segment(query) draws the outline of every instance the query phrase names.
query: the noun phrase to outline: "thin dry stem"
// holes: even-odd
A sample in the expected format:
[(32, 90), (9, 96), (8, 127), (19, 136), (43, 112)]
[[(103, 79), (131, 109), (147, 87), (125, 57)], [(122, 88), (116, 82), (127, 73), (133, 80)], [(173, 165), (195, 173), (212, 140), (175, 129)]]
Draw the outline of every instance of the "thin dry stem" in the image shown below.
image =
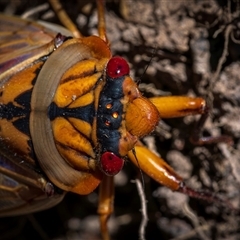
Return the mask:
[(141, 204), (141, 208), (140, 210), (142, 214), (142, 220), (139, 229), (139, 239), (141, 240), (145, 240), (145, 233), (148, 219), (147, 210), (147, 202), (143, 187), (141, 181), (138, 179), (136, 179), (131, 182), (135, 183), (140, 197)]

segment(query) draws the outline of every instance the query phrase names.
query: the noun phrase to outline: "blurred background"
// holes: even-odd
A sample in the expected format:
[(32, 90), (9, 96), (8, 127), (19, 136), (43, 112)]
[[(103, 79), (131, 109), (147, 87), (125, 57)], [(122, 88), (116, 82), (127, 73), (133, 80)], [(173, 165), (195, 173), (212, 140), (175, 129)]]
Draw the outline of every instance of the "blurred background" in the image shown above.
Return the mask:
[[(128, 59), (131, 69), (131, 76), (135, 78), (146, 97), (166, 95), (177, 95), (200, 96), (205, 98), (211, 107), (210, 116), (204, 127), (203, 136), (214, 136), (224, 134), (231, 136), (234, 142), (232, 146), (221, 143), (213, 145), (197, 146), (190, 143), (189, 138), (192, 129), (199, 116), (163, 120), (151, 135), (142, 140), (151, 150), (156, 151), (186, 180), (186, 184), (195, 189), (203, 189), (214, 193), (224, 199), (228, 199), (234, 207), (239, 208), (240, 163), (240, 144), (239, 140), (240, 132), (240, 76), (239, 72), (240, 34), (239, 1), (235, 0), (230, 1), (169, 1), (153, 0), (149, 1), (139, 0), (116, 0), (106, 2), (106, 13), (107, 31), (113, 55), (119, 55)], [(145, 191), (147, 202), (149, 220), (146, 230), (146, 239), (170, 239), (174, 240), (187, 239), (201, 240), (214, 239), (221, 240), (226, 239), (231, 240), (240, 239), (239, 214), (229, 211), (228, 207), (206, 202), (198, 199), (194, 199), (161, 186), (148, 177), (144, 175)], [(95, 240), (100, 239), (97, 212), (98, 196), (98, 190), (87, 196), (78, 196), (74, 194), (68, 193), (63, 201), (54, 208), (34, 214), (18, 217), (0, 219), (0, 239), (34, 240), (43, 239), (59, 240), (72, 239)], [(115, 211), (109, 222), (110, 231), (113, 239), (139, 239), (138, 231), (141, 221), (140, 200), (135, 184), (130, 181), (139, 177), (140, 170), (134, 167), (131, 162), (127, 162), (123, 171), (115, 178)], [(97, 33), (97, 17), (95, 1), (79, 1), (63, 1), (63, 6), (85, 36)], [(31, 9), (41, 6), (45, 9), (30, 16), (35, 20), (39, 19), (60, 24), (57, 18), (46, 1), (0, 0), (0, 11), (9, 14), (20, 15)]]

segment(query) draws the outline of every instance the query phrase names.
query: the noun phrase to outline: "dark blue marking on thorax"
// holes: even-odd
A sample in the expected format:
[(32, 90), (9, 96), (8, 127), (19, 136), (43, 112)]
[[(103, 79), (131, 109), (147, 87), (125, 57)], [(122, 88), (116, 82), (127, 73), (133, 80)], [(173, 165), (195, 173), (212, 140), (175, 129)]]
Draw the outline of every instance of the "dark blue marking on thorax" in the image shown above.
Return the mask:
[[(119, 156), (119, 141), (121, 137), (119, 130), (122, 122), (123, 106), (120, 100), (124, 97), (122, 86), (125, 77), (121, 77), (117, 79), (106, 78), (108, 79), (100, 95), (99, 104), (97, 114), (97, 137), (101, 147), (100, 153), (108, 152), (112, 152)], [(115, 112), (118, 114), (118, 118), (114, 118), (113, 115)], [(110, 108), (106, 107), (108, 104), (112, 106)]]

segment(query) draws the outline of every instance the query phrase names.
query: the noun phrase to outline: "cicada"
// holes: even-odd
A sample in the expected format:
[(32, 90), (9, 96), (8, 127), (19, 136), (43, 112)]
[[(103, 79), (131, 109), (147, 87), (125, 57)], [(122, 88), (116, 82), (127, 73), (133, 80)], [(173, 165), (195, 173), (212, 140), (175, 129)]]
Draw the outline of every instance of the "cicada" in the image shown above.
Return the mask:
[[(0, 152), (0, 216), (12, 216), (25, 214), (43, 210), (58, 204), (68, 191), (81, 195), (88, 195), (100, 185), (100, 192), (98, 212), (100, 216), (100, 222), (103, 239), (109, 239), (108, 231), (106, 226), (108, 218), (113, 211), (113, 177), (121, 171), (126, 161), (131, 161), (144, 172), (158, 182), (172, 189), (197, 197), (213, 201), (218, 199), (210, 194), (204, 194), (186, 187), (181, 177), (163, 160), (144, 146), (139, 140), (145, 136), (152, 133), (162, 118), (178, 117), (195, 114), (203, 114), (204, 118), (207, 111), (205, 100), (201, 98), (179, 97), (163, 97), (147, 98), (142, 95), (136, 82), (131, 78), (129, 65), (124, 58), (117, 56), (112, 56), (105, 29), (103, 1), (97, 0), (99, 19), (99, 36), (92, 36), (84, 37), (78, 32), (68, 30), (14, 17), (0, 15), (0, 137), (1, 141)], [(62, 11), (57, 2), (52, 1), (56, 12)]]

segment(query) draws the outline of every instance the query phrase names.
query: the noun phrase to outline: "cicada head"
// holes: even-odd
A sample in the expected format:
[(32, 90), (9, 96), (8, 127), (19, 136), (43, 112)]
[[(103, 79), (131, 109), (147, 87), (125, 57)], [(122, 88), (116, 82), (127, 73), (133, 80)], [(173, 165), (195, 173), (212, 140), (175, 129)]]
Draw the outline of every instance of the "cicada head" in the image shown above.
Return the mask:
[(114, 175), (122, 169), (123, 163), (123, 159), (127, 154), (127, 153), (133, 149), (139, 138), (151, 133), (159, 122), (159, 114), (155, 106), (148, 100), (142, 97), (141, 93), (140, 93), (136, 84), (129, 75), (129, 66), (123, 58), (117, 56), (110, 59), (106, 67), (106, 72), (105, 77), (106, 81), (99, 98), (99, 103), (97, 116), (97, 138), (101, 148), (100, 167), (105, 174)]

